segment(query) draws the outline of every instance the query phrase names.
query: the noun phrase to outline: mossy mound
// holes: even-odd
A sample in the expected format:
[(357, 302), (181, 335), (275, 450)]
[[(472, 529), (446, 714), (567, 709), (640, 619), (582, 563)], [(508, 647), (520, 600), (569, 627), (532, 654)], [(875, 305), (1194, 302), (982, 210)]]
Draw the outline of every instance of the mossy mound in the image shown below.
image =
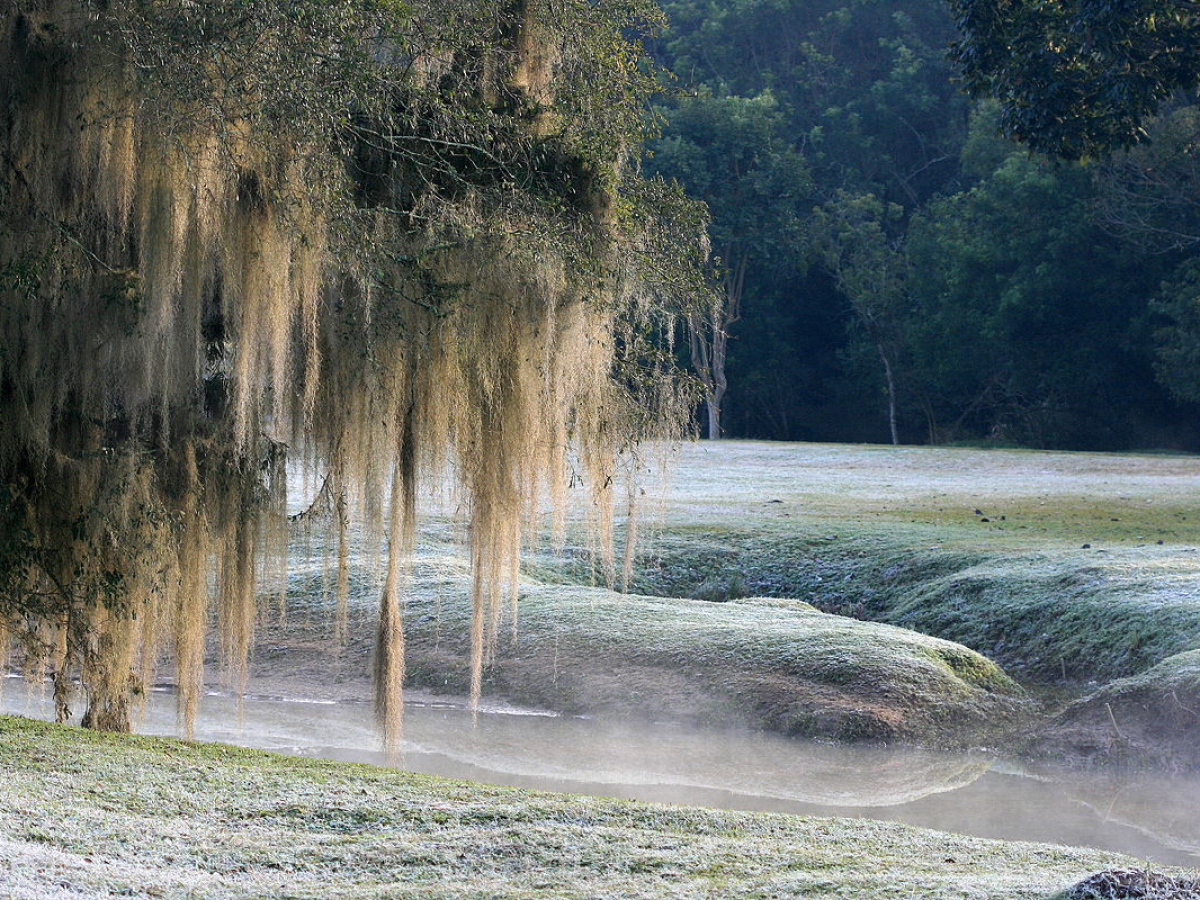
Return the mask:
[[(995, 663), (960, 645), (894, 627), (826, 614), (801, 601), (749, 597), (724, 603), (623, 595), (595, 588), (538, 585), (521, 595), (519, 628), (505, 636), (488, 674), (487, 694), (573, 713), (639, 714), (657, 719), (727, 721), (794, 735), (849, 741), (903, 741), (942, 746), (988, 741), (1022, 720), (1023, 694)], [(461, 690), (468, 650), (461, 621), (470, 614), (465, 604), (445, 599), (436, 615), (419, 601), (409, 601), (409, 682), (435, 688)]]
[(825, 521), (815, 528), (801, 524), (755, 532), (720, 528), (667, 531), (642, 558), (636, 588), (648, 594), (701, 597), (710, 585), (744, 584), (754, 593), (801, 598), (826, 611), (881, 621), (959, 642), (995, 659), (1016, 676), (1039, 682), (1106, 680), (1130, 676), (1172, 655), (1200, 646), (1200, 584), (1192, 553), (1155, 545), (1094, 550), (1076, 547), (1041, 550), (932, 545), (915, 534), (861, 532), (842, 526), (835, 534)]
[(1200, 649), (1174, 655), (1138, 675), (1113, 682), (1069, 706), (1041, 731), (1032, 744), (1030, 752), (1035, 755), (1061, 754), (1087, 761), (1163, 767), (1178, 770), (1200, 770)]

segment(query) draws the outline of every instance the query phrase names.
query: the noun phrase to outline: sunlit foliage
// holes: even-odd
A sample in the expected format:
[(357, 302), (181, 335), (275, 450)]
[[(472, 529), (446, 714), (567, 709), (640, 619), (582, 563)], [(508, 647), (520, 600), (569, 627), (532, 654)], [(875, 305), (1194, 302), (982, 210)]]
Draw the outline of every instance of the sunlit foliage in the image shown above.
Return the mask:
[(611, 515), (618, 456), (646, 434), (673, 431), (683, 419), (684, 391), (670, 364), (671, 320), (699, 282), (701, 216), (673, 190), (639, 177), (630, 161), (644, 130), (643, 104), (655, 85), (636, 40), (658, 21), (644, 0), (494, 3), (481, 0), (6, 0), (0, 12), (0, 459), (0, 624), (23, 639), (26, 672), (54, 671), (64, 713), (77, 671), (87, 692), (87, 724), (121, 729), (162, 654), (175, 662), (183, 721), (191, 723), (202, 687), (207, 628), (215, 618), (223, 663), (235, 685), (244, 685), (263, 577), (286, 551), (286, 465), (302, 461), (324, 481), (305, 523), (324, 520), (341, 544), (339, 594), (346, 595), (345, 548), (352, 526), (377, 537), (387, 554), (376, 659), (377, 704), (389, 744), (399, 736), (404, 562), (413, 542), (418, 484), (450, 473), (467, 507), (474, 576), (474, 682), (505, 600), (514, 600), (521, 542), (544, 497), (561, 510), (573, 471), (588, 486), (604, 558), (612, 560)]

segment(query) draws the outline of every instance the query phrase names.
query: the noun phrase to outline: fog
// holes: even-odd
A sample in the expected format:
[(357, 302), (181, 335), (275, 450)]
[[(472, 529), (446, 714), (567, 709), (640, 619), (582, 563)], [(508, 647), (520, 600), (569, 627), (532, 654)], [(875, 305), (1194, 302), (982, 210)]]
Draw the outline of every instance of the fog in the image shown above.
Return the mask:
[[(661, 723), (574, 718), (486, 702), (474, 723), (464, 702), (411, 693), (407, 702), (402, 756), (395, 760), (380, 751), (365, 703), (262, 695), (247, 697), (241, 706), (229, 695), (213, 691), (204, 701), (196, 727), (196, 739), (238, 744), (303, 756), (397, 766), (410, 771), (504, 785), (721, 808), (891, 820), (982, 837), (1049, 842), (1118, 851), (1161, 864), (1200, 866), (1200, 779), (1159, 775), (1101, 775), (1043, 767), (1035, 771), (981, 754), (824, 744), (747, 731), (705, 730)], [(0, 710), (47, 719), (53, 716), (51, 700), (10, 677)], [(174, 691), (163, 686), (151, 695), (141, 731), (164, 735), (177, 734)]]

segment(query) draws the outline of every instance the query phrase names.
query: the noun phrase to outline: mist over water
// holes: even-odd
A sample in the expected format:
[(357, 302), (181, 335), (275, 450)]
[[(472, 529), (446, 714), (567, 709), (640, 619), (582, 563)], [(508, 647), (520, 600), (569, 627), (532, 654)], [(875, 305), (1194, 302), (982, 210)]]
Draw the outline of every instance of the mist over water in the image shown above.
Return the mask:
[[(475, 723), (463, 702), (413, 695), (407, 704), (401, 769), (514, 786), (721, 808), (891, 820), (977, 836), (1087, 846), (1126, 853), (1159, 864), (1200, 867), (1200, 779), (1147, 774), (1119, 776), (1043, 768), (1034, 772), (977, 754), (825, 744), (745, 731), (704, 730), (657, 723), (572, 718), (495, 704), (484, 706)], [(196, 726), (196, 739), (250, 746), (298, 755), (386, 765), (394, 763), (382, 752), (364, 703), (258, 696), (246, 697), (240, 712), (235, 698), (214, 692), (204, 700)], [(48, 719), (54, 714), (48, 695), (28, 691), (20, 679), (7, 678), (0, 711)], [(160, 688), (151, 694), (141, 732), (177, 735), (174, 691)]]

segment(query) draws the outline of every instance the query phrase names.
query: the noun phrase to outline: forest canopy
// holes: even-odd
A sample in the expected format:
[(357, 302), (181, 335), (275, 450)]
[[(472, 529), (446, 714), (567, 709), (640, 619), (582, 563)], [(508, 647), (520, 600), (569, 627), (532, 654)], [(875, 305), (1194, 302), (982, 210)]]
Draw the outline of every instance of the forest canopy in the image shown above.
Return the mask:
[(650, 143), (648, 166), (711, 206), (713, 247), (732, 289), (723, 341), (710, 339), (712, 313), (691, 330), (724, 354), (724, 372), (704, 378), (721, 420), (709, 433), (781, 440), (999, 444), (1082, 450), (1200, 449), (1196, 356), (1200, 301), (1194, 275), (1200, 238), (1200, 114), (1196, 93), (1200, 37), (1194, 4), (1164, 0), (1130, 3), (987, 0), (662, 0), (671, 25), (651, 44), (656, 60), (675, 75), (682, 90), (659, 101), (664, 133)]
[(1073, 159), (1103, 155), (1145, 139), (1147, 123), (1173, 96), (1200, 86), (1200, 14), (1191, 0), (1071, 0), (1055, 4), (1026, 0), (952, 0), (960, 34), (952, 53), (972, 91), (997, 98), (1001, 102), (1003, 127), (1008, 134), (1038, 150)]
[(54, 671), (59, 715), (67, 715), (77, 674), (86, 694), (85, 725), (121, 729), (163, 654), (174, 662), (182, 720), (191, 723), (203, 684), (207, 625), (215, 617), (225, 671), (242, 685), (260, 601), (260, 574), (277, 572), (287, 549), (287, 467), (301, 463), (320, 475), (314, 505), (299, 518), (323, 520), (340, 545), (339, 605), (345, 617), (347, 541), (354, 526), (375, 537), (387, 554), (375, 659), (377, 706), (388, 742), (397, 741), (403, 671), (402, 570), (413, 541), (418, 485), (450, 472), (468, 510), (475, 611), (473, 693), (478, 696), (481, 660), (505, 602), (514, 601), (520, 545), (545, 496), (560, 513), (575, 475), (586, 484), (606, 571), (613, 578), (612, 515), (621, 450), (683, 424), (687, 388), (670, 355), (673, 321), (704, 295), (704, 215), (675, 189), (639, 174), (637, 160), (655, 77), (640, 44), (661, 22), (650, 2), (568, 0), (4, 0), (0, 14), (0, 466), (0, 650), (14, 637), (24, 649), (26, 672)]

